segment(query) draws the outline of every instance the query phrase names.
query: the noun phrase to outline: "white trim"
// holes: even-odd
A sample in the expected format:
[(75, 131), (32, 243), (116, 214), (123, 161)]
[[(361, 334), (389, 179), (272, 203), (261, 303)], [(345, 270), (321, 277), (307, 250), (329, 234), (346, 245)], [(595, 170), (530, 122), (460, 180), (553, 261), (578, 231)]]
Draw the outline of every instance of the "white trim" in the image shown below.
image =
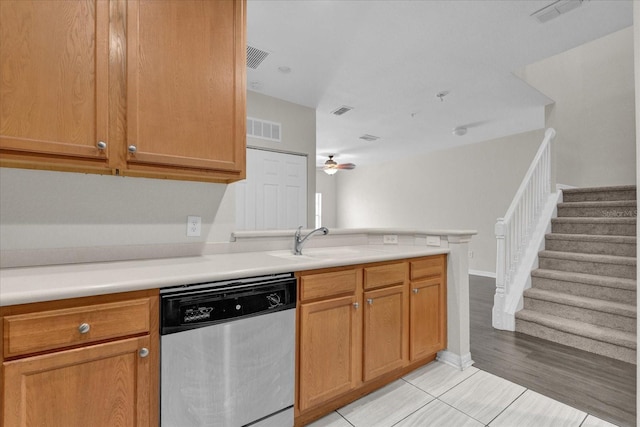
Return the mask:
[(470, 269), (469, 271), (469, 275), (473, 275), (478, 276), (492, 278), (494, 279), (498, 277), (497, 276), (495, 272), (486, 271), (478, 270), (474, 270)]
[(436, 360), (458, 369), (462, 371), (470, 367), (475, 363), (472, 359), (470, 352), (463, 355), (458, 355), (448, 350), (444, 350), (437, 353)]

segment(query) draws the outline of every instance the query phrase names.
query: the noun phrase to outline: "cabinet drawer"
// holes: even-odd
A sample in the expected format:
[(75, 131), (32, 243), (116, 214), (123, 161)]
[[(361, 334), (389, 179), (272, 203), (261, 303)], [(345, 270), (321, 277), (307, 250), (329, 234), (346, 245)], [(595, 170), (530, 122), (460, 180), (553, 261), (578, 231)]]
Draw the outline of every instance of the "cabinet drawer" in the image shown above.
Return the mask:
[(301, 288), (300, 297), (302, 301), (317, 298), (335, 295), (355, 292), (357, 284), (357, 270), (348, 270), (307, 275), (300, 278), (300, 282)]
[(411, 280), (442, 275), (444, 274), (445, 264), (445, 255), (439, 255), (413, 261), (412, 260), (410, 269), (411, 273)]
[(396, 263), (364, 268), (364, 288), (369, 289), (397, 284), (401, 284), (405, 281), (406, 275), (406, 263), (400, 262), (401, 263)]
[(147, 298), (134, 300), (46, 311), (35, 313), (5, 316), (3, 320), (4, 344), (4, 358), (49, 350), (125, 336), (149, 332), (150, 302)]

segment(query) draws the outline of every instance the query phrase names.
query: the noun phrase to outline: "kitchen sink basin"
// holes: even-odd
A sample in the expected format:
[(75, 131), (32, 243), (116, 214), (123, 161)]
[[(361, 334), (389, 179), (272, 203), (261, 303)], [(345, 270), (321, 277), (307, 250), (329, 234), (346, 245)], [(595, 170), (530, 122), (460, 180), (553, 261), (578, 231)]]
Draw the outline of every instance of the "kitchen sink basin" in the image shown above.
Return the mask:
[(353, 258), (357, 258), (380, 254), (384, 252), (383, 251), (366, 247), (329, 247), (325, 248), (305, 248), (302, 255), (294, 255), (291, 250), (269, 252), (268, 254), (276, 257), (288, 259), (311, 260), (316, 259), (321, 260)]

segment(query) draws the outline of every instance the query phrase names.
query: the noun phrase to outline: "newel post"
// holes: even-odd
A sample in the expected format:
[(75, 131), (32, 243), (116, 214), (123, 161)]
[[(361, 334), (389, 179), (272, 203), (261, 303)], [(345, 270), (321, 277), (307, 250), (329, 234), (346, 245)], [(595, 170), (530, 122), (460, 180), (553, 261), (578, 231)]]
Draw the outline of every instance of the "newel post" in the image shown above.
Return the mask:
[(497, 244), (496, 278), (496, 291), (494, 297), (494, 304), (492, 314), (492, 326), (497, 329), (504, 329), (504, 317), (506, 290), (506, 274), (505, 228), (504, 218), (498, 218), (495, 227), (495, 232)]

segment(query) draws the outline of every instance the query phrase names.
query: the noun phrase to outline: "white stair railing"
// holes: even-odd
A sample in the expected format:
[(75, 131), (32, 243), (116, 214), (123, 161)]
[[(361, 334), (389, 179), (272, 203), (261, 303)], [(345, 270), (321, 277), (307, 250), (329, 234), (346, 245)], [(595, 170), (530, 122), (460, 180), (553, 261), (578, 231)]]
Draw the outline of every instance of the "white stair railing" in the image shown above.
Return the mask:
[[(515, 329), (514, 310), (510, 302), (520, 300), (525, 284), (514, 285), (516, 278), (524, 276), (521, 270), (531, 268), (530, 263), (522, 262), (531, 243), (534, 231), (539, 225), (543, 210), (549, 205), (551, 193), (551, 140), (555, 137), (556, 133), (552, 127), (546, 130), (544, 139), (525, 176), (511, 204), (503, 218), (498, 218), (495, 228), (497, 243), (496, 284), (496, 293), (494, 297), (493, 324), (494, 328), (511, 330)], [(537, 252), (534, 246), (531, 250)], [(525, 273), (528, 276), (530, 270)]]

